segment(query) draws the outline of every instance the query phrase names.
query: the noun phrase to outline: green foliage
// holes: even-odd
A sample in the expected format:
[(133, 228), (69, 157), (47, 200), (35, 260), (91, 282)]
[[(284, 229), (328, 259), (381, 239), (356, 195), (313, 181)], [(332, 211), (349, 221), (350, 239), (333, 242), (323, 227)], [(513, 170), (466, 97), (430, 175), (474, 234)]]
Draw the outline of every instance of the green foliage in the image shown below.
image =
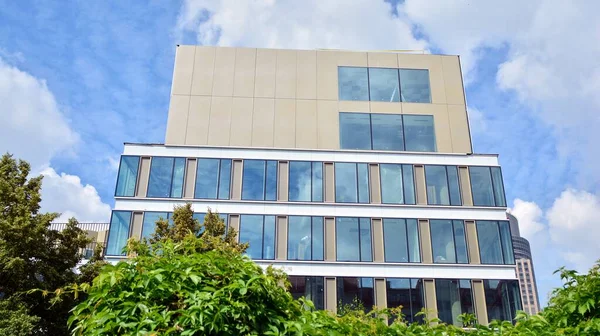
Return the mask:
[(36, 316), (29, 315), (26, 307), (15, 299), (11, 300), (0, 300), (0, 335), (26, 336), (32, 334), (34, 329), (40, 318)]

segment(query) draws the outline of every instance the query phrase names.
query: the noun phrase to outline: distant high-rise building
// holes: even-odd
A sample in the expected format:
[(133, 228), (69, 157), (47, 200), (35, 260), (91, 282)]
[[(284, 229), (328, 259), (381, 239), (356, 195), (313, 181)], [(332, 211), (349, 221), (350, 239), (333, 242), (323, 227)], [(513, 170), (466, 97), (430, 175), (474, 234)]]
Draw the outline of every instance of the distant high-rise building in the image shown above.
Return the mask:
[(530, 314), (537, 314), (540, 309), (539, 299), (531, 251), (530, 244), (527, 239), (521, 237), (517, 218), (511, 214), (508, 214), (510, 224), (513, 243), (514, 253), (517, 269), (516, 269), (520, 287), (521, 299), (524, 311)]

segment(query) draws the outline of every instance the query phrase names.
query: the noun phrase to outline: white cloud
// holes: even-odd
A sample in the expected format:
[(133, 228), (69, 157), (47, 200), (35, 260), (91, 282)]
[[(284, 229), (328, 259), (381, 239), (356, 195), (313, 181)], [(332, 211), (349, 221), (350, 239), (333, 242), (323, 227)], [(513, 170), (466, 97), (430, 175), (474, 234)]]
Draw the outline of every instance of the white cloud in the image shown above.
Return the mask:
[(69, 218), (74, 217), (81, 222), (108, 222), (111, 210), (109, 205), (103, 203), (96, 189), (90, 185), (82, 185), (80, 177), (63, 173), (59, 175), (53, 168), (46, 168), (41, 173), (44, 177), (43, 181), (41, 206), (44, 211), (51, 212), (58, 212), (63, 214), (54, 222), (66, 222)]
[(531, 240), (535, 234), (543, 230), (544, 226), (541, 222), (543, 219), (543, 210), (534, 202), (529, 202), (519, 199), (515, 199), (513, 208), (508, 211), (516, 217), (518, 218), (521, 237)]
[(473, 133), (477, 133), (484, 134), (488, 129), (488, 123), (486, 118), (483, 112), (476, 108), (468, 106), (467, 108), (468, 112), (468, 115), (470, 130)]

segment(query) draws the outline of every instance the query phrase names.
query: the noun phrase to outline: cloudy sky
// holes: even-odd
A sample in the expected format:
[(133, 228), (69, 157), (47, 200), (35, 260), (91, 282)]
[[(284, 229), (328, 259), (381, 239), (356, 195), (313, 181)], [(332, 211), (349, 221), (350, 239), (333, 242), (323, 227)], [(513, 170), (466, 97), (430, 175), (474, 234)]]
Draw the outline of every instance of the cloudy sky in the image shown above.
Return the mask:
[(291, 48), (333, 48), (371, 50), (392, 49), (413, 49), (461, 56), (475, 152), (500, 154), (509, 204), (520, 221), (523, 235), (531, 241), (542, 303), (551, 289), (561, 284), (552, 271), (563, 265), (585, 271), (600, 255), (600, 64), (600, 21), (596, 20), (600, 7), (599, 1), (518, 1), (432, 0), (378, 1), (374, 0), (232, 1), (86, 1), (58, 2), (0, 0), (0, 152), (8, 151), (31, 162), (36, 173), (44, 174), (43, 210), (62, 212), (64, 218), (74, 215), (81, 221), (108, 221), (117, 168), (123, 142), (163, 142), (165, 130), (175, 45), (182, 44)]

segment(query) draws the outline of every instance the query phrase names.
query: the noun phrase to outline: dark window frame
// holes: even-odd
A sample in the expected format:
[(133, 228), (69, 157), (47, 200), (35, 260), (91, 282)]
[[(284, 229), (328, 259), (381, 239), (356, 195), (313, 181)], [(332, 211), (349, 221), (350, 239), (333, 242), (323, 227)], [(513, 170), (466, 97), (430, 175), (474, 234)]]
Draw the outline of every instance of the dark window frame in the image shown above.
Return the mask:
[[(231, 195), (233, 176), (233, 159), (227, 158), (200, 157), (196, 157), (196, 168), (194, 182), (194, 192), (193, 199), (199, 199), (222, 200), (227, 200), (231, 199)], [(215, 198), (200, 198), (196, 197), (197, 193), (196, 188), (197, 180), (198, 178), (199, 160), (218, 160), (216, 183), (216, 187)], [(221, 184), (221, 171), (223, 160), (230, 161), (229, 178), (229, 183), (228, 198), (221, 198), (219, 195)], [(186, 174), (184, 174), (184, 186), (187, 173), (187, 166), (186, 168)]]

